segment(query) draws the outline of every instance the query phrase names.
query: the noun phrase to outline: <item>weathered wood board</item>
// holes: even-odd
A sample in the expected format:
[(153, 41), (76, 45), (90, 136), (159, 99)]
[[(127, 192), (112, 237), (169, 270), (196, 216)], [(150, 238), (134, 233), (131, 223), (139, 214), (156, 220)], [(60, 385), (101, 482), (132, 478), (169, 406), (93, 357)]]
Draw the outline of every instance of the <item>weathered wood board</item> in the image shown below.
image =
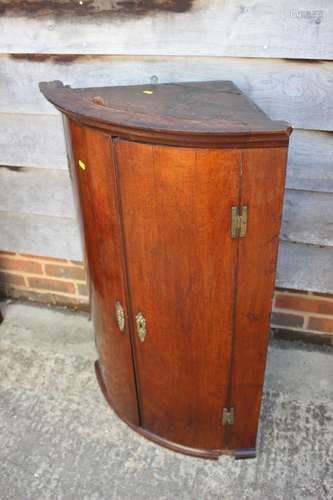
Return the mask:
[(65, 140), (64, 136), (62, 120), (60, 114), (56, 115), (45, 115), (39, 114), (35, 115), (10, 113), (12, 114), (0, 114), (0, 165), (45, 167), (65, 169), (67, 164)]
[[(47, 167), (53, 169), (67, 169), (66, 150), (62, 122), (59, 115), (0, 114), (0, 165), (35, 167)], [(287, 187), (297, 189), (304, 189), (316, 191), (333, 192), (333, 133), (310, 131), (295, 130), (291, 137), (287, 175)]]
[(39, 92), (38, 82), (48, 80), (60, 80), (74, 87), (80, 87), (135, 84), (150, 83), (152, 77), (157, 77), (159, 82), (211, 80), (231, 80), (260, 106), (272, 119), (289, 121), (296, 128), (324, 130), (333, 130), (333, 62), (325, 61), (311, 62), (301, 61), (247, 58), (197, 57), (186, 58), (182, 57), (122, 57), (100, 56), (31, 56), (27, 54), (19, 56), (1, 56), (0, 61), (0, 112), (9, 113), (56, 113), (55, 108), (51, 106)]
[(333, 59), (333, 6), (331, 0), (295, 0), (291, 3), (287, 0), (223, 0), (137, 0), (131, 1), (95, 0), (89, 1), (59, 0), (55, 2), (44, 2), (33, 0), (0, 0), (2, 15), (0, 19), (1, 53), (25, 52), (38, 53), (73, 53), (169, 55), (211, 55), (325, 59)]
[[(69, 175), (66, 170), (35, 169), (19, 167), (15, 169), (0, 167), (0, 212), (11, 212), (75, 218), (75, 213), (71, 185)], [(316, 245), (333, 246), (333, 194), (307, 191), (286, 190), (284, 204), (283, 222), (280, 239), (301, 243), (309, 243)]]
[(75, 218), (75, 213), (73, 199), (72, 188), (68, 171), (64, 170), (41, 169), (34, 169), (22, 167), (8, 167), (0, 166), (0, 212), (11, 212), (63, 217)]
[(1, 237), (0, 246), (1, 250), (26, 253), (37, 255), (82, 260), (82, 253), (79, 235), (79, 227), (77, 222), (71, 218), (45, 216), (30, 214), (23, 214), (4, 212), (0, 212), (0, 233)]
[(333, 132), (319, 132), (300, 130), (294, 130), (291, 138), (288, 158), (287, 179), (287, 187), (297, 189), (304, 189), (316, 191), (333, 193)]
[(280, 287), (293, 289), (332, 293), (333, 291), (333, 251), (331, 247), (320, 247), (312, 245), (295, 244), (281, 241), (279, 250), (276, 285)]
[[(14, 250), (18, 252), (78, 260), (82, 259), (81, 245), (78, 233), (78, 225), (74, 219), (22, 214), (0, 213), (1, 249), (10, 251)], [(327, 292), (333, 292), (333, 253), (332, 248), (309, 245), (280, 242), (277, 281), (277, 286), (305, 290)]]
[[(61, 170), (18, 168), (13, 169), (0, 167), (0, 212), (7, 212), (25, 214), (38, 214), (48, 216), (75, 218), (75, 213), (70, 179), (67, 171)], [(284, 202), (283, 222), (280, 239), (288, 241), (333, 247), (333, 193), (319, 193), (308, 191), (286, 190)]]
[[(209, 53), (218, 57), (193, 57), (72, 55), (69, 50), (67, 55), (0, 55), (0, 249), (66, 258), (81, 259), (81, 250), (68, 173), (61, 117), (38, 92), (38, 81), (60, 79), (74, 87), (131, 84), (149, 82), (155, 75), (159, 82), (211, 79), (231, 79), (274, 119), (286, 119), (299, 128), (314, 130), (295, 130), (291, 138), (287, 176), (287, 182), (281, 236), (277, 284), (282, 287), (327, 292), (333, 292), (333, 234), (333, 78), (333, 61), (300, 61), (247, 58), (220, 57), (217, 47)], [(69, 19), (59, 16), (56, 21), (62, 30)], [(26, 15), (22, 17), (24, 23), (37, 22)], [(157, 19), (164, 16), (157, 13), (145, 19)], [(298, 21), (301, 23), (307, 19), (300, 14)], [(328, 20), (320, 13), (322, 25)], [(5, 19), (20, 20), (9, 15)], [(262, 6), (265, 2), (250, 2)], [(274, 13), (276, 6), (269, 2)], [(320, 42), (314, 50), (320, 50)], [(72, 39), (68, 37), (69, 47)], [(37, 39), (43, 34), (38, 32)]]
[[(308, 191), (286, 190), (284, 200), (283, 222), (280, 235), (280, 239), (294, 242), (305, 243), (322, 246), (333, 246), (333, 193), (320, 193)], [(332, 249), (332, 257), (333, 255), (333, 248)]]

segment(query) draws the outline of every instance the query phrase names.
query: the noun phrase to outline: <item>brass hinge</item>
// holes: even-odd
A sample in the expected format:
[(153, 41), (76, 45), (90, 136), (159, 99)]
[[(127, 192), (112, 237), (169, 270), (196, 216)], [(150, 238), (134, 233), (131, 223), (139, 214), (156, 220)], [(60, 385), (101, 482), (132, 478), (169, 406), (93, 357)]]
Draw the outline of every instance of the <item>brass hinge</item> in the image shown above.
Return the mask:
[(249, 208), (245, 205), (241, 207), (233, 206), (231, 210), (231, 234), (232, 238), (245, 237), (247, 230), (248, 209)]
[(225, 425), (230, 425), (234, 424), (234, 408), (232, 407), (228, 407), (230, 408), (225, 407), (224, 409), (223, 407), (222, 425), (227, 426)]

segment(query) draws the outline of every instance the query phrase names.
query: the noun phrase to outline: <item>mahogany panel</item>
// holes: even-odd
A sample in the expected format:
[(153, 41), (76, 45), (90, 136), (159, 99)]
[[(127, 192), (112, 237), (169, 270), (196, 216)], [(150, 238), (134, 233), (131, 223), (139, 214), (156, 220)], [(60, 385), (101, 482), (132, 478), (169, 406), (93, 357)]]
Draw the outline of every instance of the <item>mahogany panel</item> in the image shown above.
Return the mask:
[(248, 205), (248, 220), (246, 237), (238, 239), (239, 253), (237, 275), (237, 292), (235, 316), (231, 386), (229, 405), (234, 407), (235, 419), (228, 435), (228, 445), (232, 448), (255, 448), (265, 366), (276, 264), (282, 208), (287, 155), (287, 149), (276, 149), (245, 149), (241, 151), (242, 172), (240, 205)]
[[(84, 240), (89, 270), (91, 294), (92, 314), (95, 330), (96, 345), (99, 355), (99, 363), (106, 389), (116, 411), (133, 424), (138, 425), (139, 419), (136, 390), (128, 323), (127, 302), (124, 282), (122, 241), (115, 182), (115, 173), (111, 149), (111, 138), (101, 132), (84, 127), (73, 121), (68, 120), (72, 149), (71, 174), (82, 216), (81, 221), (82, 236)], [(125, 311), (125, 328), (122, 332), (118, 327), (115, 309), (115, 301), (120, 301)]]
[(234, 291), (236, 271), (237, 241), (230, 238), (230, 221), (231, 207), (239, 203), (240, 150), (212, 150), (180, 148), (134, 143), (120, 140), (114, 143), (121, 195), (124, 230), (133, 316), (142, 312), (146, 320), (147, 335), (142, 343), (134, 329), (140, 388), (142, 425), (144, 429), (170, 442), (199, 449), (225, 449), (225, 429), (222, 425), (222, 412), (227, 399), (231, 357)]
[[(171, 442), (154, 434), (143, 428), (135, 425), (128, 421), (122, 416), (119, 413), (118, 415), (121, 419), (134, 430), (138, 433), (151, 441), (171, 450), (176, 452), (181, 453), (192, 456), (217, 460), (220, 454), (233, 454), (228, 450), (220, 450), (202, 449), (194, 448), (183, 446), (173, 442)], [(99, 384), (101, 390), (106, 400), (109, 404), (111, 408), (115, 411), (112, 400), (111, 401), (110, 396), (106, 391), (105, 384), (101, 374), (99, 363), (97, 360), (95, 363), (95, 371), (97, 380)]]

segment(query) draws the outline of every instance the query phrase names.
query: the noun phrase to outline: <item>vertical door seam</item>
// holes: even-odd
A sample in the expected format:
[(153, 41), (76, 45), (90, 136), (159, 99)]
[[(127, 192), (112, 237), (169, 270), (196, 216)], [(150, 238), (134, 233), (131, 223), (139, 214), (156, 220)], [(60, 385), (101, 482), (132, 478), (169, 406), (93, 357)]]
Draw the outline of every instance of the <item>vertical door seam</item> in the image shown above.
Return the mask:
[[(236, 260), (234, 272), (234, 287), (232, 304), (233, 302), (232, 323), (232, 335), (231, 346), (230, 361), (228, 379), (227, 404), (228, 407), (233, 406), (232, 393), (233, 395), (233, 375), (235, 359), (234, 360), (237, 328), (237, 316), (238, 288), (239, 270), (240, 248), (240, 238), (238, 234), (236, 241)], [(239, 177), (238, 194), (238, 205), (240, 208), (242, 201), (243, 161), (243, 151), (241, 148), (239, 151), (240, 156), (239, 160), (238, 179)], [(232, 426), (225, 426), (224, 440), (225, 442), (226, 448), (229, 448), (230, 439), (232, 431)], [(237, 417), (237, 407), (234, 411), (235, 413), (235, 420)]]
[(137, 405), (139, 422), (139, 426), (142, 427), (142, 404), (140, 380), (136, 354), (135, 336), (135, 329), (131, 295), (129, 283), (128, 261), (123, 214), (123, 207), (121, 194), (120, 173), (117, 151), (117, 146), (121, 141), (117, 138), (112, 137), (111, 142), (111, 149), (114, 165), (115, 191), (116, 201), (118, 208), (117, 215), (120, 228), (121, 252), (123, 272), (124, 288), (128, 322), (128, 329), (131, 351), (132, 364), (134, 376), (134, 382), (137, 401)]

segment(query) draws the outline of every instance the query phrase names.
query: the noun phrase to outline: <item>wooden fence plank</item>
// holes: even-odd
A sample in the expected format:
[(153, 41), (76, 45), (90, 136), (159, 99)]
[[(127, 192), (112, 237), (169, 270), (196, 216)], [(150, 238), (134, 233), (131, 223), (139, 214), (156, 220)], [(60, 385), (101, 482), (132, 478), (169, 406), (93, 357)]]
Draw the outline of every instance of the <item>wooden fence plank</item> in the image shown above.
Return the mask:
[[(72, 219), (35, 215), (0, 213), (1, 250), (11, 251), (78, 260), (82, 260), (82, 253), (76, 221)], [(295, 244), (281, 241), (279, 252), (277, 280), (277, 286), (295, 289), (333, 293), (333, 255), (332, 248), (322, 248), (312, 245)]]
[(0, 59), (0, 112), (9, 113), (15, 112), (24, 113), (56, 113), (55, 108), (51, 106), (39, 92), (38, 82), (45, 80), (61, 80), (75, 87), (80, 87), (150, 83), (152, 76), (156, 76), (160, 82), (188, 81), (225, 79), (232, 80), (268, 114), (272, 119), (289, 121), (294, 127), (308, 129), (333, 130), (333, 62), (323, 61), (316, 62), (247, 58), (195, 57), (186, 58), (182, 57), (141, 57), (71, 56), (67, 58), (63, 56), (53, 56), (40, 57), (25, 55), (18, 58), (3, 55)]
[(62, 121), (60, 114), (56, 115), (44, 115), (14, 114), (0, 114), (0, 165), (45, 167), (65, 169), (67, 164), (65, 142)]
[[(4, 212), (75, 218), (75, 213), (70, 179), (67, 171), (44, 169), (34, 169), (17, 167), (13, 169), (0, 167), (0, 212)], [(286, 190), (285, 194), (283, 220), (280, 238), (287, 241), (325, 246), (333, 246), (333, 193), (319, 193), (308, 191)]]
[(333, 292), (333, 253), (332, 248), (321, 247), (310, 245), (296, 244), (285, 242), (280, 242), (276, 285), (285, 288), (331, 293)]
[(287, 187), (297, 189), (306, 189), (316, 191), (333, 193), (333, 132), (325, 132), (298, 130), (295, 129), (291, 137), (288, 159), (287, 180)]
[(72, 218), (53, 217), (29, 214), (6, 213), (0, 212), (0, 232), (1, 236), (0, 249), (4, 251), (12, 251), (32, 254), (37, 255), (71, 259), (78, 260), (82, 260), (82, 253), (77, 222)]
[(35, 169), (20, 167), (0, 167), (0, 212), (11, 212), (75, 218), (75, 214), (72, 191), (69, 174), (67, 170)]
[[(67, 164), (62, 124), (59, 115), (0, 114), (0, 165), (35, 167), (48, 167), (54, 169), (67, 169)], [(287, 175), (287, 188), (304, 189), (316, 191), (333, 192), (333, 133), (310, 131), (295, 130), (291, 136)]]
[(60, 0), (56, 2), (10, 1), (1, 1), (2, 13), (0, 20), (1, 52), (66, 53), (196, 55), (207, 55), (333, 59), (333, 6), (331, 0), (295, 0), (291, 3), (287, 0), (223, 0), (187, 0), (180, 2), (176, 0), (129, 1), (97, 0), (90, 2), (79, 2)]
[[(281, 239), (293, 242), (306, 243), (321, 246), (329, 246), (333, 247), (333, 193), (319, 193), (306, 191), (286, 190), (284, 201), (284, 207), (282, 229), (280, 235)], [(332, 250), (332, 258), (333, 256), (333, 248)]]

